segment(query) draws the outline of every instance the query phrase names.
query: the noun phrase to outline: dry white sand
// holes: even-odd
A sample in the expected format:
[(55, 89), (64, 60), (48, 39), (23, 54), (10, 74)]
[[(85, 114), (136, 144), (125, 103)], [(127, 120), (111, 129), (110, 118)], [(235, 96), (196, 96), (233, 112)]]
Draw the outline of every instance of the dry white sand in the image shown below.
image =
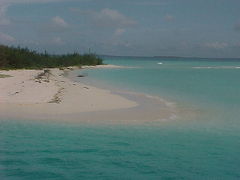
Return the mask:
[(82, 112), (102, 111), (129, 108), (139, 105), (135, 102), (127, 99), (121, 96), (113, 94), (109, 91), (74, 82), (63, 76), (64, 71), (57, 69), (51, 69), (49, 79), (45, 76), (40, 79), (35, 78), (44, 70), (22, 70), (0, 71), (0, 74), (10, 75), (12, 77), (0, 78), (0, 117), (15, 117), (24, 118), (36, 116), (48, 116), (72, 114)]

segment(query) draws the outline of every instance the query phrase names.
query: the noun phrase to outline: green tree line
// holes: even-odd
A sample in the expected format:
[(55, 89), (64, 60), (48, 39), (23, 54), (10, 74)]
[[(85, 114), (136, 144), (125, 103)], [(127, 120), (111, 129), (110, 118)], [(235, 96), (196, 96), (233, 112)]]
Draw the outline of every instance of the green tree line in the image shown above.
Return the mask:
[(0, 69), (39, 69), (44, 68), (65, 67), (71, 66), (92, 65), (98, 65), (102, 64), (102, 59), (97, 56), (98, 55), (92, 54), (82, 54), (76, 53), (61, 55), (53, 55), (46, 53), (48, 52), (43, 53), (39, 53), (35, 51), (30, 50), (27, 48), (15, 47), (11, 47), (3, 45), (0, 45)]

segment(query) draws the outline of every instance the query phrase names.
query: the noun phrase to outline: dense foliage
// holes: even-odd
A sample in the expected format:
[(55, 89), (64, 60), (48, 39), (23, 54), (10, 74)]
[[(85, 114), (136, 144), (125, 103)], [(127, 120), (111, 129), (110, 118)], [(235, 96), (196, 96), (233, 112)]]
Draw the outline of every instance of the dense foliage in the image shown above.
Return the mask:
[(22, 48), (18, 47), (19, 48), (4, 46), (5, 45), (0, 45), (0, 69), (20, 69), (18, 68), (35, 69), (47, 68), (60, 67), (76, 66), (87, 65), (97, 65), (102, 64), (102, 59), (101, 59), (94, 54), (87, 54), (81, 55), (77, 53), (62, 55), (51, 55), (45, 52), (46, 53), (37, 53), (36, 51), (32, 51), (26, 48)]

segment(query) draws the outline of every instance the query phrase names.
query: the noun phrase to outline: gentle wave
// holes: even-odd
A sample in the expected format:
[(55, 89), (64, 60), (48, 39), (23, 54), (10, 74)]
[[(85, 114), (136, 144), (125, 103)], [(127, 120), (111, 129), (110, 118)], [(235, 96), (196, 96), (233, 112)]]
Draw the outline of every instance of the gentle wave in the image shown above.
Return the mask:
[(198, 69), (240, 69), (240, 66), (199, 66), (195, 67), (193, 67), (191, 68)]

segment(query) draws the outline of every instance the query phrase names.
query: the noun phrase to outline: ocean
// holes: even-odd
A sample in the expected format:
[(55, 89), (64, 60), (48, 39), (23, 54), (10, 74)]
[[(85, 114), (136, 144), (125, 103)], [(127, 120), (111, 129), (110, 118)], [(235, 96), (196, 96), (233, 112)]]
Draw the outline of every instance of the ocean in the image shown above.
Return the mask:
[[(121, 125), (107, 124), (90, 124), (55, 122), (47, 121), (0, 120), (0, 179), (6, 180), (33, 179), (240, 179), (240, 118), (239, 114), (240, 106), (240, 60), (234, 59), (210, 59), (188, 58), (147, 58), (104, 57), (104, 63), (130, 67), (131, 68), (107, 69), (90, 69), (80, 71), (88, 76), (80, 80), (107, 89), (137, 92), (161, 97), (167, 101), (175, 103), (177, 107), (187, 113), (174, 119), (170, 119), (152, 124), (125, 124)], [(188, 112), (194, 112), (194, 116), (188, 116)]]

